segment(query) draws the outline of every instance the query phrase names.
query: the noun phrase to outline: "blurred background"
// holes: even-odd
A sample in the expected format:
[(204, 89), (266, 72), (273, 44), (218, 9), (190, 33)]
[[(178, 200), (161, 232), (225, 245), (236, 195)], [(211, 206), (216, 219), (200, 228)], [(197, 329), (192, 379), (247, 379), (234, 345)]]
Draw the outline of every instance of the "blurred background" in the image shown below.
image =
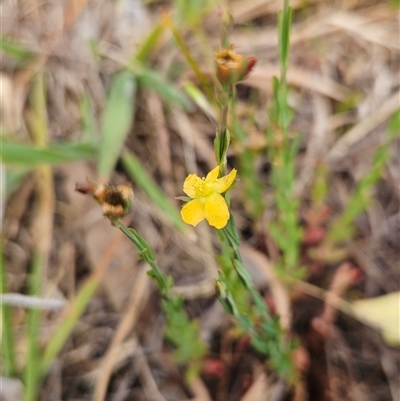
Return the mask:
[[(287, 77), (287, 101), (292, 112), (288, 136), (297, 143), (291, 166), (294, 173), (286, 187), (273, 179), (282, 162), (270, 151), (283, 145), (281, 128), (273, 123), (273, 77), (280, 75), (277, 16), (285, 3), (277, 0), (177, 0), (173, 1), (107, 0), (6, 0), (1, 3), (1, 114), (2, 306), (1, 400), (9, 401), (158, 400), (251, 401), (303, 400), (318, 401), (387, 401), (400, 399), (399, 369), (400, 199), (400, 79), (399, 2), (394, 0), (289, 1), (293, 11)], [(179, 216), (183, 183), (189, 172), (204, 176), (216, 165), (213, 144), (219, 116), (213, 97), (214, 58), (225, 34), (237, 53), (258, 58), (257, 64), (247, 79), (237, 86), (235, 109), (228, 122), (232, 136), (227, 165), (238, 170), (239, 181), (231, 192), (231, 208), (241, 235), (243, 258), (271, 311), (280, 316), (285, 333), (299, 343), (292, 357), (298, 376), (287, 389), (221, 308), (214, 290), (220, 244), (214, 231), (203, 222), (195, 229), (184, 224)], [(185, 381), (185, 367), (174, 362), (172, 346), (164, 338), (165, 319), (160, 306), (161, 299), (131, 243), (105, 218), (95, 200), (75, 192), (75, 183), (89, 180), (132, 185), (135, 195), (132, 211), (123, 221), (138, 231), (154, 249), (160, 269), (175, 279), (175, 292), (185, 297), (185, 310), (197, 321), (209, 349), (196, 380)], [(296, 250), (295, 269), (288, 272), (280, 260), (286, 249), (269, 227), (272, 220), (284, 225), (285, 209), (279, 205), (280, 192), (293, 201), (290, 212), (300, 237), (283, 234)], [(358, 303), (365, 299), (377, 300), (370, 304)]]

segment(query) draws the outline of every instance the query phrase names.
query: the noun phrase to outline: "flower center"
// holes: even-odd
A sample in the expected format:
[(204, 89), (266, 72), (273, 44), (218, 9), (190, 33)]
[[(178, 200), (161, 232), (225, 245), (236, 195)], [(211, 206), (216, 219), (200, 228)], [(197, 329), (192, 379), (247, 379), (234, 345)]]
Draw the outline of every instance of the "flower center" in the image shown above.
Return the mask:
[(205, 181), (205, 178), (201, 178), (203, 179), (197, 181), (194, 186), (195, 188), (196, 193), (197, 191), (198, 196), (207, 196), (209, 195), (211, 191), (209, 187)]

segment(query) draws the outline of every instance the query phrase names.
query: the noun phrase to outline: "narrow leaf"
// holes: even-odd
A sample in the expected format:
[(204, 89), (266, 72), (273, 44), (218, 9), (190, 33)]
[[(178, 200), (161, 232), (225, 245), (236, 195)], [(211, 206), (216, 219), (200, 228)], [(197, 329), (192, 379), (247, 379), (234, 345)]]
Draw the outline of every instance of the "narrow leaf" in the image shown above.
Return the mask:
[(8, 38), (0, 37), (0, 49), (4, 52), (11, 56), (15, 57), (18, 61), (23, 63), (28, 61), (28, 60), (32, 58), (32, 53), (24, 48), (24, 47), (14, 42), (10, 39)]
[(175, 206), (170, 201), (160, 188), (154, 181), (144, 168), (140, 162), (132, 153), (124, 152), (122, 156), (122, 162), (127, 171), (127, 172), (134, 181), (138, 187), (140, 187), (152, 201), (155, 204), (164, 212), (166, 216), (181, 232), (185, 232), (187, 228)]
[(114, 76), (111, 82), (106, 105), (103, 115), (101, 134), (102, 132), (98, 169), (99, 176), (104, 179), (108, 179), (112, 172), (115, 166), (128, 133), (133, 121), (135, 106), (134, 102), (136, 91), (136, 82), (134, 77), (128, 70), (122, 70)]
[(167, 104), (178, 105), (186, 110), (190, 109), (190, 103), (184, 93), (176, 88), (175, 86), (168, 82), (164, 79), (156, 72), (152, 70), (143, 68), (135, 68), (134, 73), (138, 81), (138, 84), (144, 88), (151, 90), (158, 94)]
[(96, 137), (97, 132), (96, 131), (96, 126), (95, 119), (93, 113), (91, 101), (89, 94), (86, 92), (81, 100), (80, 104), (80, 108), (82, 117), (82, 129), (83, 133), (82, 140), (89, 142), (95, 143), (97, 138)]
[(75, 143), (62, 143), (49, 145), (47, 148), (4, 141), (2, 144), (2, 148), (1, 161), (7, 164), (17, 164), (27, 166), (31, 166), (41, 164), (59, 164), (71, 162), (79, 160), (86, 160), (95, 157), (97, 153), (97, 149), (93, 144), (77, 142)]
[(141, 45), (136, 54), (133, 61), (137, 60), (141, 62), (146, 62), (157, 47), (160, 40), (165, 29), (164, 24), (157, 24), (154, 28), (146, 38)]

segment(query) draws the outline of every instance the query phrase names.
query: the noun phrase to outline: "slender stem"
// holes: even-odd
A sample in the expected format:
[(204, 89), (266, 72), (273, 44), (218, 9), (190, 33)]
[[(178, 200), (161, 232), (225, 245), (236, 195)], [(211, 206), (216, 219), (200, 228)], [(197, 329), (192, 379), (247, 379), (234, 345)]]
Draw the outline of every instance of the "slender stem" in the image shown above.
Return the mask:
[(257, 310), (263, 317), (267, 321), (272, 321), (268, 311), (267, 307), (260, 294), (255, 288), (252, 279), (251, 275), (247, 269), (243, 264), (240, 252), (238, 245), (231, 241), (230, 237), (231, 237), (228, 233), (229, 229), (235, 232), (233, 234), (236, 238), (238, 235), (237, 230), (234, 224), (229, 228), (221, 230), (225, 241), (229, 243), (234, 253), (234, 257), (232, 261), (235, 269), (237, 273), (243, 284), (246, 288), (250, 294), (256, 306)]
[(227, 125), (228, 105), (220, 106), (220, 126), (218, 131), (219, 141), (219, 152), (218, 159), (219, 157), (220, 176), (226, 175), (226, 170), (227, 170), (226, 166), (227, 160), (226, 156), (227, 150), (229, 146), (229, 141), (230, 139), (228, 135), (227, 129)]
[(132, 241), (139, 251), (143, 252), (145, 248), (143, 246), (138, 240), (136, 236), (134, 236), (130, 230), (121, 222), (119, 222), (118, 227), (125, 235), (128, 238)]
[[(29, 277), (29, 294), (33, 296), (40, 296), (43, 279), (46, 275), (46, 268), (49, 258), (51, 246), (52, 236), (54, 201), (53, 174), (50, 166), (43, 165), (37, 167), (35, 172), (36, 192), (32, 224), (32, 230), (34, 234), (34, 249), (32, 259), (32, 268)], [(25, 376), (24, 401), (36, 401), (41, 378), (40, 371), (39, 336), (41, 311), (37, 308), (33, 308), (28, 311), (27, 328), (27, 355), (24, 376)], [(48, 136), (45, 83), (43, 73), (38, 73), (32, 85), (30, 96), (30, 113), (29, 128), (34, 144), (43, 148), (47, 148)]]
[[(14, 342), (12, 322), (10, 306), (2, 303), (1, 307), (2, 317), (2, 325), (3, 345), (5, 364), (5, 374), (8, 376), (12, 376), (16, 373), (15, 356), (15, 346)], [(0, 257), (0, 271), (1, 275), (0, 277), (1, 281), (0, 286), (2, 294), (7, 292), (7, 278), (4, 261), (3, 254)], [(0, 237), (0, 245), (2, 243), (2, 239)]]
[[(39, 356), (38, 338), (40, 322), (40, 309), (36, 308), (33, 308), (28, 311), (28, 325), (27, 338), (28, 344), (27, 361), (25, 371), (25, 392), (24, 401), (36, 401), (40, 377), (37, 367)], [(39, 252), (36, 252), (33, 257), (32, 262), (32, 273), (30, 287), (30, 295), (36, 295), (40, 293), (40, 286), (42, 275), (43, 260)]]
[(227, 104), (226, 106), (222, 106), (220, 112), (220, 131), (221, 135), (226, 129), (227, 125), (228, 105)]
[(132, 241), (141, 254), (141, 257), (147, 262), (151, 269), (153, 273), (157, 283), (160, 291), (165, 297), (169, 301), (173, 299), (171, 292), (170, 286), (168, 281), (168, 277), (164, 274), (155, 262), (152, 255), (152, 251), (147, 243), (132, 229), (127, 228), (121, 221), (116, 226), (123, 232), (126, 237)]
[(188, 365), (187, 374), (187, 380), (189, 381), (197, 377), (201, 365), (201, 361), (207, 351), (207, 346), (201, 338), (198, 325), (190, 319), (183, 307), (183, 298), (172, 295), (173, 279), (167, 276), (163, 273), (155, 262), (155, 255), (147, 242), (132, 228), (128, 228), (120, 221), (114, 223), (122, 232), (126, 237), (132, 241), (140, 253), (140, 257), (147, 262), (150, 268), (148, 275), (155, 279), (159, 290), (164, 298), (162, 306), (166, 316), (167, 329), (165, 335), (175, 346), (175, 358), (178, 363), (184, 363)]

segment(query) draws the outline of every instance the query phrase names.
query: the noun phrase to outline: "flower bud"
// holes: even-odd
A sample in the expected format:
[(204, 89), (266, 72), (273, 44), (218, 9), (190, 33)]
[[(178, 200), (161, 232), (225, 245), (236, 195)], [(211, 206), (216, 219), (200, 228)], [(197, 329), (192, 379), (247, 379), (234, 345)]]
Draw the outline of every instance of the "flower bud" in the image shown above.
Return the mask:
[(235, 53), (232, 49), (232, 45), (229, 46), (218, 51), (215, 60), (216, 70), (216, 74), (219, 81), (224, 85), (233, 85), (246, 78), (253, 68), (257, 61), (256, 57), (246, 57), (240, 54)]
[(91, 194), (96, 201), (101, 205), (103, 211), (103, 215), (113, 221), (123, 217), (130, 211), (134, 194), (132, 188), (126, 185), (113, 186), (106, 184), (99, 184), (89, 181), (86, 183), (76, 183), (76, 190), (84, 194)]

